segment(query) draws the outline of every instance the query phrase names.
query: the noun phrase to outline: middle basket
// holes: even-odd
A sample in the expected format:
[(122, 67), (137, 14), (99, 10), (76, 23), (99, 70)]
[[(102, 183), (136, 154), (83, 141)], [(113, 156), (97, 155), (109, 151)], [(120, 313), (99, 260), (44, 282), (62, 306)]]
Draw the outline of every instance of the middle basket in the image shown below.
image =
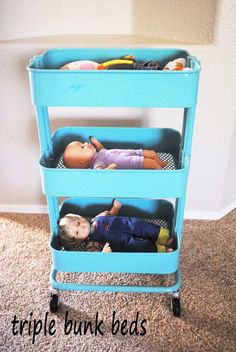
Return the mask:
[[(96, 197), (112, 197), (157, 198), (178, 198), (184, 195), (189, 166), (187, 156), (183, 155), (180, 132), (167, 128), (127, 128), (97, 127), (66, 127), (56, 130), (52, 137), (52, 152), (50, 156), (47, 151), (43, 154), (40, 160), (40, 165), (42, 180), (43, 192), (49, 196), (55, 196), (70, 197), (74, 196), (85, 197), (93, 197), (96, 193)], [(162, 170), (102, 170), (80, 169), (68, 169), (64, 167), (62, 155), (67, 144), (73, 141), (78, 140), (82, 142), (87, 141), (91, 135), (95, 137), (103, 143), (106, 148), (115, 148), (152, 149), (158, 152), (162, 158), (168, 162), (167, 167)]]

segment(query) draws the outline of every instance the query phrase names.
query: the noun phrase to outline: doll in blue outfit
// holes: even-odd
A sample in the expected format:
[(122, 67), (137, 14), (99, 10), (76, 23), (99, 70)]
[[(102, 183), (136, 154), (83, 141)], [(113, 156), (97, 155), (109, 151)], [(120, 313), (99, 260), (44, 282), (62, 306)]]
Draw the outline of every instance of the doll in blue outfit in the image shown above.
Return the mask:
[(93, 219), (91, 223), (86, 219), (76, 214), (68, 214), (59, 220), (59, 240), (63, 250), (101, 251), (106, 252), (170, 252), (174, 250), (171, 247), (173, 239), (169, 237), (169, 230), (162, 227), (141, 219), (133, 217), (118, 216), (119, 211), (122, 206), (120, 202), (115, 199), (110, 210), (111, 211), (105, 211), (99, 214)]

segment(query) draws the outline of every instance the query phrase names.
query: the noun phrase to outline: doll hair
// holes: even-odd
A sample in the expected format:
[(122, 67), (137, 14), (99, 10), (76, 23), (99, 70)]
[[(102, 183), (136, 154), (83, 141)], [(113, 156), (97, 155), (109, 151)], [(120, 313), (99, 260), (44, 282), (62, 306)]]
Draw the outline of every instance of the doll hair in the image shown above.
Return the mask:
[(78, 221), (77, 217), (76, 217), (72, 214), (67, 214), (67, 215), (60, 219), (58, 223), (59, 227), (58, 236), (60, 246), (65, 250), (70, 251), (75, 250), (73, 251), (79, 250), (81, 246), (81, 245), (86, 241), (75, 238), (71, 230), (71, 224)]

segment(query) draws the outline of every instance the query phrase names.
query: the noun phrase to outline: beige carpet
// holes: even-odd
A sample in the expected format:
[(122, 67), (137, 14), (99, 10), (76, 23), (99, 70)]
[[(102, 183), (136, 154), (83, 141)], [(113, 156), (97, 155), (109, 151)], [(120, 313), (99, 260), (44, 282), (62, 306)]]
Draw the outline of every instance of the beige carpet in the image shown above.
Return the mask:
[[(36, 337), (32, 346), (34, 320), (45, 320), (46, 313), (49, 309), (48, 281), (50, 268), (50, 254), (48, 246), (49, 232), (48, 219), (46, 215), (0, 214), (0, 256), (1, 264), (0, 281), (1, 289), (0, 312), (1, 316), (0, 329), (0, 351), (80, 351), (120, 351), (124, 352), (159, 351), (223, 351), (236, 351), (235, 336), (236, 332), (235, 285), (235, 274), (236, 210), (219, 221), (186, 221), (184, 227), (184, 237), (181, 255), (181, 265), (183, 278), (182, 299), (182, 318), (174, 318), (170, 310), (170, 300), (168, 295), (128, 293), (65, 292), (61, 294), (61, 309), (56, 315), (49, 313), (47, 319), (51, 325), (50, 336), (48, 324)], [(159, 284), (162, 279), (149, 275), (110, 275), (80, 274), (79, 281), (146, 284)], [(77, 323), (86, 321), (95, 324), (97, 312), (99, 320), (104, 320), (101, 326), (102, 336), (97, 329), (97, 336), (88, 331), (86, 335), (74, 334), (64, 335), (64, 322), (67, 310), (70, 318)], [(136, 318), (139, 311), (137, 330), (131, 329), (132, 334), (112, 334), (111, 327), (112, 315), (115, 310), (117, 320), (127, 320), (127, 328)], [(20, 335), (20, 323), (16, 321), (14, 335), (12, 320), (16, 314), (16, 320), (31, 320), (30, 324), (24, 326)], [(141, 322), (145, 319), (146, 334), (140, 335), (144, 331), (141, 327)]]

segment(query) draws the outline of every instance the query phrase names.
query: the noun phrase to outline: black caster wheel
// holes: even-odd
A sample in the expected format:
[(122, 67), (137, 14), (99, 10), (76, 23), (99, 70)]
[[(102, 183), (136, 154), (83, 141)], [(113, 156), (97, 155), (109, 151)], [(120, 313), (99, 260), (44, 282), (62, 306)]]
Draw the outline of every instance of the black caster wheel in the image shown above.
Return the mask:
[(54, 313), (58, 311), (59, 307), (59, 296), (56, 294), (51, 294), (50, 303), (50, 312)]
[(171, 303), (172, 311), (173, 311), (173, 315), (176, 317), (180, 317), (181, 313), (180, 299), (176, 297), (172, 297)]

